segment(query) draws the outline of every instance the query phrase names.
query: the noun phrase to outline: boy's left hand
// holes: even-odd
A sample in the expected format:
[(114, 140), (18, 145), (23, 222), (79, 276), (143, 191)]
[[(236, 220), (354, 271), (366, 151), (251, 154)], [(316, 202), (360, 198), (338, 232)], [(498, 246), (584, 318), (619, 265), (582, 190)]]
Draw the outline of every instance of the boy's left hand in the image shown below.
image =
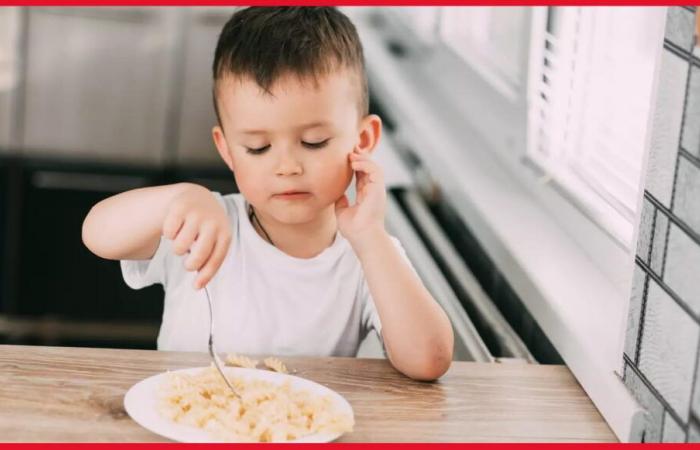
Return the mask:
[(350, 164), (356, 175), (356, 200), (354, 205), (350, 206), (347, 196), (343, 195), (335, 204), (335, 211), (339, 229), (342, 235), (354, 246), (360, 244), (377, 233), (384, 231), (384, 215), (386, 199), (386, 193), (382, 169), (375, 162), (371, 160), (368, 154), (361, 154), (354, 151), (348, 155)]

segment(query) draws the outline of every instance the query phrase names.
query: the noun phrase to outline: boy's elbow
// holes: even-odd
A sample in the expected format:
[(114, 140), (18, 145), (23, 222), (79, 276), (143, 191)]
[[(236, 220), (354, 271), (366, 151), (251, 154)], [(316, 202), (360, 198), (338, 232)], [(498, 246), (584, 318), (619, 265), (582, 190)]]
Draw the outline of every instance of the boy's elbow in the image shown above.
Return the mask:
[(83, 221), (81, 232), (82, 243), (95, 255), (105, 258), (107, 257), (99, 244), (98, 227), (95, 221), (94, 213), (95, 211), (95, 206), (92, 208)]
[(432, 381), (437, 379), (444, 375), (448, 370), (452, 362), (453, 352), (452, 346), (445, 345), (436, 349), (424, 359), (424, 361), (420, 366), (416, 374), (413, 378), (424, 381)]
[(446, 373), (450, 366), (453, 358), (454, 338), (454, 333), (449, 320), (446, 320), (446, 326), (442, 328), (440, 333), (428, 348), (425, 354), (418, 379), (429, 381), (436, 380)]
[(91, 218), (92, 208), (89, 214), (86, 216), (82, 223), (81, 236), (83, 244), (92, 252), (96, 254), (94, 243), (94, 238), (93, 238)]
[(409, 367), (397, 368), (407, 376), (418, 381), (433, 381), (444, 375), (448, 370), (451, 364), (453, 356), (453, 343), (451, 339), (446, 341), (433, 345), (424, 351), (422, 355), (414, 359)]

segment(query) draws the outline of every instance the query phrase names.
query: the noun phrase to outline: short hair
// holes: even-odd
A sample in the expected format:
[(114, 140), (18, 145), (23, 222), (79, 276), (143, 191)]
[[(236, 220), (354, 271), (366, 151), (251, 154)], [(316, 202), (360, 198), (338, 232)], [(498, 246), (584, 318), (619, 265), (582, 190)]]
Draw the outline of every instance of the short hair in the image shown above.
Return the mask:
[(253, 79), (265, 92), (270, 93), (273, 85), (281, 76), (292, 75), (317, 82), (318, 78), (343, 68), (352, 70), (357, 74), (359, 83), (359, 110), (365, 116), (369, 111), (368, 85), (362, 46), (356, 28), (347, 16), (334, 7), (248, 7), (235, 12), (222, 29), (215, 51), (213, 66), (213, 98), (217, 121), (221, 124), (220, 114), (217, 102), (217, 88), (220, 81), (228, 76)]

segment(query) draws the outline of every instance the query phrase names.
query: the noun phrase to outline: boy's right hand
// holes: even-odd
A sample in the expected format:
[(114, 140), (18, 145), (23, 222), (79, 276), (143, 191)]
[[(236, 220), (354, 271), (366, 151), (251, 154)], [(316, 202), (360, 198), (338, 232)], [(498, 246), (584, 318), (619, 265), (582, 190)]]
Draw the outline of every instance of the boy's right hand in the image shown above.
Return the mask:
[(186, 270), (199, 272), (194, 284), (194, 289), (201, 289), (211, 280), (222, 264), (230, 245), (232, 236), (230, 223), (223, 207), (214, 197), (210, 191), (201, 186), (193, 185), (176, 196), (168, 205), (162, 230), (163, 236), (173, 241), (173, 250), (178, 256), (190, 252), (184, 263)]

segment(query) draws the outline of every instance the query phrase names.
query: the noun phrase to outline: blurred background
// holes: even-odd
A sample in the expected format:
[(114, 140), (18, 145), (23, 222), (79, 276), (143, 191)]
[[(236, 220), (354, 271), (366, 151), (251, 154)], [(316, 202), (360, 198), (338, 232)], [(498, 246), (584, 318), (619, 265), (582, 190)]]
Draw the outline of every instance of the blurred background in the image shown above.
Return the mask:
[(162, 307), (162, 288), (158, 286), (132, 292), (122, 281), (118, 263), (97, 259), (80, 243), (81, 222), (91, 206), (99, 200), (122, 191), (143, 186), (189, 180), (221, 192), (236, 192), (234, 181), (213, 147), (210, 131), (215, 122), (211, 99), (211, 63), (218, 33), (233, 9), (101, 8), (1, 8), (0, 15), (0, 153), (2, 260), (0, 284), (0, 340), (11, 342), (154, 348)]
[[(386, 227), (401, 240), (423, 281), (450, 316), (457, 335), (455, 359), (494, 362), (568, 364), (607, 418), (605, 399), (621, 378), (650, 415), (646, 440), (691, 439), (699, 428), (700, 388), (695, 390), (700, 336), (700, 203), (700, 50), (695, 44), (696, 8), (568, 7), (414, 7), (410, 8), (343, 8), (357, 26), (365, 47), (372, 111), (384, 118), (385, 132), (377, 157), (386, 172), (390, 192)], [(218, 33), (234, 10), (230, 8), (138, 8), (0, 8), (0, 343), (154, 348), (162, 311), (162, 289), (159, 285), (133, 292), (123, 283), (118, 263), (97, 258), (81, 244), (81, 224), (91, 205), (125, 189), (190, 180), (223, 193), (237, 192), (232, 177), (216, 153), (209, 133), (215, 121), (211, 100), (211, 64)], [(376, 341), (366, 343), (360, 355), (380, 356)]]

